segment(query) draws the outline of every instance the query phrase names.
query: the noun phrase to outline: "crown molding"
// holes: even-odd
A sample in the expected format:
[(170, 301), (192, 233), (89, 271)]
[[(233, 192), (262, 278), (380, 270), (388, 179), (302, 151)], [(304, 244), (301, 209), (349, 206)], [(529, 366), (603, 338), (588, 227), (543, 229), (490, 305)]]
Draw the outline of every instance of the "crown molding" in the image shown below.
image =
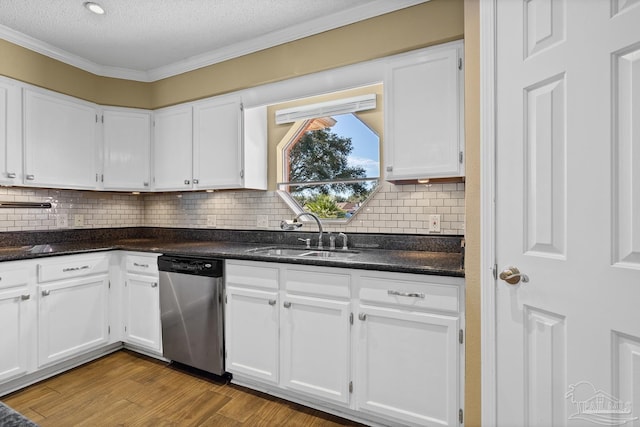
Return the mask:
[(426, 2), (430, 0), (374, 0), (369, 3), (346, 11), (324, 16), (280, 30), (272, 32), (255, 39), (234, 44), (180, 61), (150, 70), (138, 70), (106, 66), (91, 61), (58, 48), (46, 42), (41, 41), (0, 24), (0, 38), (28, 49), (91, 73), (101, 76), (145, 82), (152, 82), (218, 63), (326, 31)]

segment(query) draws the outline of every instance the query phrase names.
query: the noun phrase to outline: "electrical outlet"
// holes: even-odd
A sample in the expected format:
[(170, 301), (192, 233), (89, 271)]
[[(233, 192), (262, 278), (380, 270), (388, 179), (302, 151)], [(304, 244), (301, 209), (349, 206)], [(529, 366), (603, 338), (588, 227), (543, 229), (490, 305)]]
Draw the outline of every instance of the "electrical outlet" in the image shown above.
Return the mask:
[(84, 215), (80, 214), (75, 214), (74, 217), (74, 227), (83, 227), (85, 223), (84, 220)]
[(429, 232), (439, 233), (441, 230), (440, 223), (441, 219), (441, 215), (437, 214), (431, 214), (433, 215), (429, 215)]
[(67, 214), (56, 214), (55, 217), (55, 224), (56, 228), (68, 228), (68, 218)]
[(258, 215), (257, 218), (257, 227), (260, 228), (268, 228), (268, 222), (269, 220), (268, 215)]
[(216, 227), (217, 219), (216, 215), (207, 215), (207, 227)]

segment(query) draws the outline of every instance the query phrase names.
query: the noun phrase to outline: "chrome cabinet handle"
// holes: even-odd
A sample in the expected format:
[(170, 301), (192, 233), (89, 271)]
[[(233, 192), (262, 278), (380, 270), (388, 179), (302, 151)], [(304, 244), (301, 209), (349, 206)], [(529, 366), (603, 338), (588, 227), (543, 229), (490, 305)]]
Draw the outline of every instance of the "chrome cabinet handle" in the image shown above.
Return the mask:
[(25, 179), (28, 180), (35, 180), (35, 176), (31, 174), (29, 174), (25, 176)]
[(67, 272), (83, 270), (91, 268), (88, 266), (90, 265), (86, 265), (79, 267), (75, 267), (63, 268), (62, 272)]
[(367, 317), (366, 313), (359, 313), (358, 317), (360, 321), (365, 321)]
[(158, 283), (156, 282), (152, 283), (151, 286), (152, 288), (156, 288), (158, 285)]
[(24, 300), (29, 300), (30, 298), (30, 294), (24, 294), (20, 296), (21, 300), (26, 301)]
[(284, 308), (290, 308), (291, 306), (291, 302), (287, 301), (286, 300), (283, 304)]
[(184, 180), (184, 184), (187, 185), (191, 184), (190, 183), (190, 180)]
[(50, 294), (50, 290), (43, 290), (41, 293), (42, 296), (49, 296)]
[(16, 178), (16, 173), (10, 172), (7, 173), (7, 178)]
[(149, 182), (143, 182), (143, 186), (146, 187), (150, 186), (149, 185)]
[(506, 268), (499, 274), (499, 278), (504, 281), (511, 285), (516, 285), (521, 281), (524, 283), (530, 282), (529, 281), (528, 275), (520, 273), (519, 269), (515, 267), (511, 266)]
[(389, 165), (391, 166), (387, 166), (386, 169), (387, 172), (392, 172), (393, 170), (393, 166)]
[(149, 268), (149, 264), (140, 264), (135, 262), (132, 264), (136, 267)]
[(276, 300), (274, 299), (269, 299), (268, 301), (269, 305), (274, 306), (276, 304)]
[(402, 292), (394, 290), (388, 290), (388, 295), (397, 296), (411, 297), (416, 298), (420, 298), (424, 299), (425, 298), (425, 294), (424, 293), (420, 293)]
[(193, 179), (193, 184), (199, 184), (199, 180), (197, 179)]

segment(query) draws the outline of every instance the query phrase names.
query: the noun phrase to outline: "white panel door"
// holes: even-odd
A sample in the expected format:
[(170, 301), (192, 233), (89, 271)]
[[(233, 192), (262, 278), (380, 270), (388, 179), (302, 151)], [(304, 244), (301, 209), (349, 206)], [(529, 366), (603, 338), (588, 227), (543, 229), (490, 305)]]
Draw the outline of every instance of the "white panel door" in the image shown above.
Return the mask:
[(226, 371), (274, 384), (278, 384), (279, 338), (279, 311), (276, 291), (265, 291), (232, 286), (227, 286), (226, 291), (225, 324)]
[(151, 135), (151, 112), (142, 110), (113, 108), (104, 108), (103, 113), (103, 138), (104, 150), (103, 189), (108, 190), (150, 190), (150, 157)]
[[(497, 0), (497, 81), (496, 246), (498, 273), (506, 280), (496, 280), (496, 318), (497, 424), (501, 426), (620, 425), (640, 425), (640, 148), (640, 9), (638, 1), (608, 0)], [(509, 266), (514, 266), (529, 279), (517, 275)]]
[(357, 379), (355, 391), (360, 410), (403, 421), (411, 425), (432, 425), (453, 426), (458, 425), (459, 400), (458, 396), (460, 347), (458, 341), (459, 317), (362, 305), (359, 310), (358, 321), (358, 338)]
[(348, 404), (350, 396), (349, 392), (350, 372), (350, 324), (349, 317), (351, 304), (347, 301), (336, 301), (320, 298), (286, 295), (282, 305), (281, 339), (282, 353), (282, 386), (309, 394), (335, 403)]
[(21, 89), (16, 82), (6, 79), (0, 77), (0, 184), (6, 184), (10, 185), (22, 182), (22, 152)]
[(199, 188), (240, 188), (243, 182), (242, 163), (243, 148), (242, 133), (242, 106), (240, 100), (236, 98), (223, 98), (210, 100), (194, 105), (194, 187)]
[(42, 367), (51, 363), (68, 358), (98, 347), (108, 342), (108, 324), (109, 308), (108, 301), (109, 283), (108, 276), (102, 275), (59, 282), (38, 286), (38, 366)]
[(63, 95), (32, 89), (24, 89), (24, 184), (31, 186), (84, 189), (95, 189), (98, 183), (97, 165), (97, 112), (95, 105)]
[(171, 107), (154, 112), (154, 130), (153, 151), (154, 189), (159, 191), (170, 190), (187, 190), (192, 188), (192, 139), (193, 129), (191, 105), (181, 105), (175, 107)]
[(161, 334), (158, 277), (148, 277), (128, 274), (125, 280), (124, 297), (124, 307), (125, 311), (124, 320), (124, 334), (126, 342), (132, 344), (143, 347), (157, 353), (161, 353)]

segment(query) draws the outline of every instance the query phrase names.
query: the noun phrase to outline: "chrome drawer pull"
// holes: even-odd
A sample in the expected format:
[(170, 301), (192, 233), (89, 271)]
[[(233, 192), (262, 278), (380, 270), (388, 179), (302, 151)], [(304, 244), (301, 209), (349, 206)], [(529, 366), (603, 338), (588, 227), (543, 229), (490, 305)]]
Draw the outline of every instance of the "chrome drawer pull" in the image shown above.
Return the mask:
[(284, 308), (290, 308), (291, 306), (291, 302), (287, 301), (286, 300), (283, 304)]
[(66, 272), (77, 271), (91, 268), (88, 266), (90, 265), (85, 265), (81, 267), (73, 267), (65, 268), (61, 271)]
[(41, 292), (42, 296), (46, 296), (50, 295), (50, 290), (44, 290)]
[(358, 318), (362, 321), (366, 321), (367, 316), (366, 313), (359, 313)]
[(151, 287), (154, 288), (156, 288), (158, 285), (159, 284), (155, 282), (153, 283), (152, 283)]
[(141, 264), (135, 262), (132, 264), (136, 267), (147, 268), (149, 268), (149, 264)]
[(269, 305), (274, 306), (276, 304), (276, 300), (274, 299), (269, 299), (268, 301)]
[(424, 299), (426, 294), (422, 293), (402, 292), (394, 290), (388, 290), (388, 295), (397, 296), (411, 297), (416, 298), (420, 298)]
[(20, 297), (22, 301), (26, 300), (29, 300), (30, 298), (30, 294), (24, 294)]

